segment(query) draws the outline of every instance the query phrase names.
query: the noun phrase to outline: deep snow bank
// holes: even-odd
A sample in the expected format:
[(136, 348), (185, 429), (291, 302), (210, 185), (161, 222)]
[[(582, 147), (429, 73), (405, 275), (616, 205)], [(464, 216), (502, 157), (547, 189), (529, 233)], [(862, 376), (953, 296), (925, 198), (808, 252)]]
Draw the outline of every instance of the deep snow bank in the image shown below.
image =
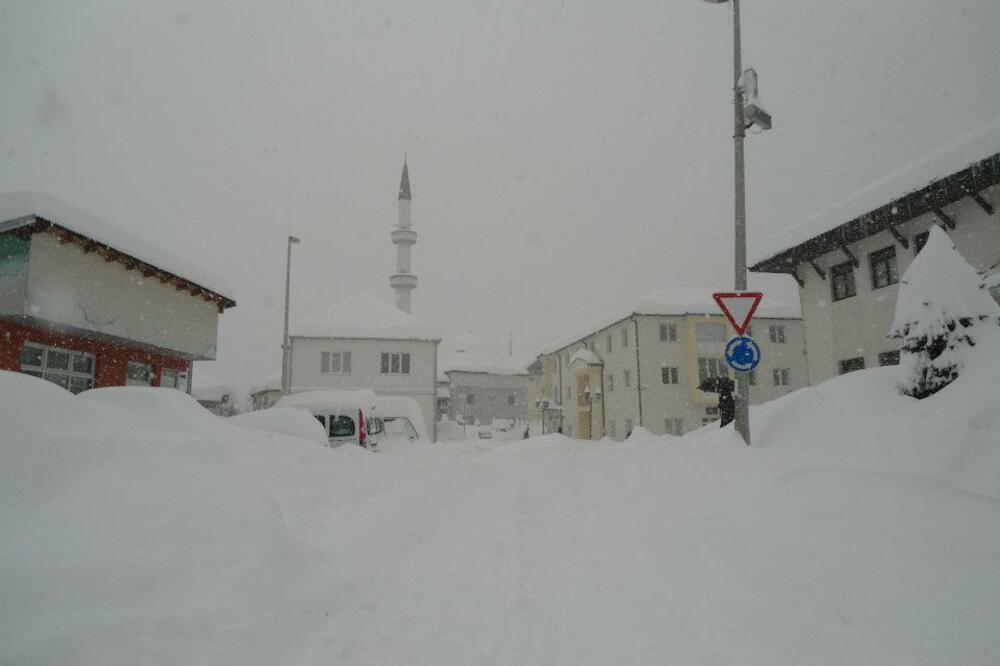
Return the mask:
[(558, 435), (514, 441), (478, 440), (411, 447), (376, 456), (353, 446), (330, 450), (298, 438), (241, 427), (206, 413), (181, 394), (123, 389), (72, 396), (56, 386), (18, 374), (0, 375), (0, 663), (157, 664), (198, 663), (285, 664), (649, 664), (994, 664), (1000, 648), (993, 612), (1000, 601), (1000, 472), (999, 339), (977, 345), (979, 357), (958, 381), (922, 402), (897, 394), (892, 367), (853, 373), (753, 410), (754, 447), (745, 447), (730, 430), (703, 429), (682, 438), (657, 438), (637, 428), (628, 443), (580, 442)]

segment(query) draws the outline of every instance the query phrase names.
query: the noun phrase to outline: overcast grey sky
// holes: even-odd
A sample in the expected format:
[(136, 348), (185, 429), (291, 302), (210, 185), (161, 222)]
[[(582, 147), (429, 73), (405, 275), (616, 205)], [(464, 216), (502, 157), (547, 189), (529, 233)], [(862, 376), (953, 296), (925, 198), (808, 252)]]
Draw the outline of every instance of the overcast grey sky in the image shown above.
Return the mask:
[[(285, 235), (296, 234), (293, 318), (305, 316), (364, 289), (390, 300), (394, 250), (389, 242), (403, 153), (408, 151), (419, 242), (415, 249), (414, 314), (451, 334), (491, 336), (501, 351), (511, 329), (521, 356), (649, 290), (674, 284), (729, 285), (732, 261), (731, 26), (729, 8), (692, 0), (481, 2), (469, 0), (330, 2), (219, 1), (215, 2), (7, 2), (0, 1), (0, 190), (36, 189), (58, 196), (208, 265), (234, 285), (239, 306), (221, 319), (219, 378), (248, 382), (279, 368)], [(744, 63), (758, 69), (762, 100), (774, 117), (774, 130), (748, 140), (750, 242), (848, 194), (867, 182), (1000, 113), (1000, 4), (995, 0), (743, 0)]]

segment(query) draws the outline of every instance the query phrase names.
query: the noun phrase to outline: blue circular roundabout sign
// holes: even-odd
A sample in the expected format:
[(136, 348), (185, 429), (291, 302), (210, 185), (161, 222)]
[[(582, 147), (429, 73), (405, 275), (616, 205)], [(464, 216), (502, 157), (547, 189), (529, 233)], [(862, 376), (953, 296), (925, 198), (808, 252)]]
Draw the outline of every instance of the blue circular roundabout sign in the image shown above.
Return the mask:
[(760, 349), (756, 342), (749, 336), (740, 335), (732, 338), (728, 341), (725, 350), (725, 357), (727, 362), (735, 371), (743, 373), (749, 372), (755, 369), (759, 364), (761, 357)]

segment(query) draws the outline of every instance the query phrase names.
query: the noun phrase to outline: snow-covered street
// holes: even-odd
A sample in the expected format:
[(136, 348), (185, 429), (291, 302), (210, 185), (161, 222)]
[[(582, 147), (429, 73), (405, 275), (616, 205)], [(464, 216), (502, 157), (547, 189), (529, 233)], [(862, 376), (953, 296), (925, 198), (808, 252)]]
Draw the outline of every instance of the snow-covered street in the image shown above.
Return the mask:
[[(0, 575), (0, 663), (497, 664), (717, 663), (774, 664), (991, 664), (1000, 648), (993, 611), (1000, 596), (1000, 457), (994, 368), (987, 364), (923, 402), (897, 394), (894, 367), (854, 373), (755, 410), (756, 446), (748, 449), (728, 430), (704, 429), (680, 439), (638, 432), (626, 443), (576, 441), (557, 435), (514, 441), (485, 440), (391, 447), (377, 455), (352, 446), (332, 450), (288, 435), (241, 428), (209, 414), (180, 392), (152, 389), (106, 389), (75, 396), (35, 378), (0, 372), (2, 419), (18, 436), (3, 439)], [(44, 419), (54, 409), (65, 418)]]

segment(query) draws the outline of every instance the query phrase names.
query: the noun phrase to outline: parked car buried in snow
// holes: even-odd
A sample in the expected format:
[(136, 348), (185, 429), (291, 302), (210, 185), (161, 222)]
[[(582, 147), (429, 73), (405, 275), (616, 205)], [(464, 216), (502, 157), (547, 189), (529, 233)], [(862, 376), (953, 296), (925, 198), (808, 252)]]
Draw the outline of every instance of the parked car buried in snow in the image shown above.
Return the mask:
[(310, 391), (283, 396), (274, 407), (290, 407), (308, 410), (326, 429), (328, 437), (328, 445), (332, 448), (347, 444), (355, 444), (377, 452), (379, 443), (384, 434), (384, 422), (375, 412), (376, 397), (373, 391), (367, 389), (356, 391), (334, 390)]

